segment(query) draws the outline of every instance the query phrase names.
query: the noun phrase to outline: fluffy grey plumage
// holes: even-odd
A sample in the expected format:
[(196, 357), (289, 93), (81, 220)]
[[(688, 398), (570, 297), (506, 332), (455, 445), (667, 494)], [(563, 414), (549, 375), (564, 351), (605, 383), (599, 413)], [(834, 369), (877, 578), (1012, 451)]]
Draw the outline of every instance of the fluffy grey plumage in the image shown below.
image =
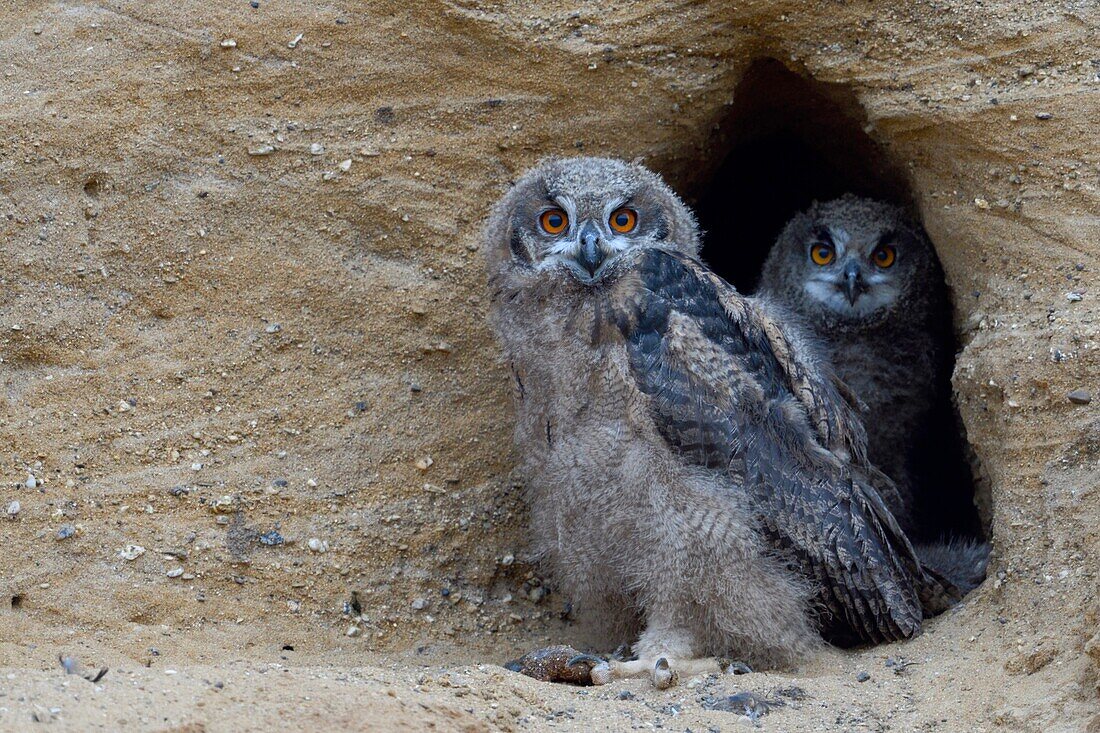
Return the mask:
[(930, 242), (897, 206), (848, 195), (826, 203), (818, 203), (793, 218), (781, 233), (764, 266), (758, 295), (778, 303), (798, 316), (821, 341), (837, 374), (866, 406), (864, 420), (868, 428), (868, 451), (871, 461), (893, 479), (899, 490), (884, 497), (905, 531), (915, 530), (915, 473), (918, 451), (937, 404), (946, 404), (951, 355), (950, 312), (943, 274)]
[(609, 635), (632, 625), (644, 627), (635, 647), (640, 662), (611, 667), (612, 676), (649, 671), (661, 682), (660, 656), (687, 670), (690, 660), (705, 655), (728, 655), (762, 666), (789, 665), (819, 644), (818, 629), (837, 639), (876, 641), (906, 638), (918, 632), (924, 614), (944, 609), (954, 598), (951, 591), (926, 574), (870, 482), (859, 421), (839, 394), (828, 371), (796, 334), (768, 317), (755, 301), (743, 297), (696, 260), (699, 238), (693, 215), (656, 175), (642, 167), (607, 159), (553, 160), (526, 174), (495, 208), (485, 231), (493, 323), (514, 375), (517, 422), (515, 436), (528, 486), (533, 542), (579, 613), (607, 623)]
[(915, 549), (923, 564), (927, 567), (933, 568), (944, 577), (950, 580), (963, 594), (968, 593), (984, 581), (990, 553), (990, 544), (970, 539), (954, 539), (940, 542), (917, 545)]

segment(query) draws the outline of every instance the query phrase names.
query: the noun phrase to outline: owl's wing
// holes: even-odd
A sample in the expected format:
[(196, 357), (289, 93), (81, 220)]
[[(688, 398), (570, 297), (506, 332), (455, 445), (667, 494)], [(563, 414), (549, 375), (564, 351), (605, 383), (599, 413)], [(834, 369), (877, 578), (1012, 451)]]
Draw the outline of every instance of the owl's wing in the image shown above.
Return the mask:
[(866, 435), (858, 415), (860, 401), (831, 370), (824, 370), (811, 355), (808, 345), (798, 342), (794, 334), (778, 320), (783, 314), (770, 312), (778, 307), (764, 301), (746, 298), (709, 269), (699, 266), (696, 275), (710, 284), (725, 309), (738, 323), (752, 322), (763, 333), (776, 359), (782, 364), (783, 375), (792, 394), (804, 408), (822, 445), (835, 453), (850, 456), (855, 463), (862, 465), (866, 463)]
[(779, 549), (793, 556), (807, 575), (817, 581), (838, 635), (874, 642), (907, 638), (919, 632), (923, 610), (943, 610), (936, 594), (947, 591), (923, 571), (912, 548), (877, 493), (853, 466), (849, 450), (861, 451), (858, 423), (831, 382), (800, 357), (783, 331), (731, 287), (691, 257), (652, 248), (637, 255), (634, 277), (621, 279), (616, 321), (627, 342), (633, 374), (641, 390), (651, 398), (653, 416), (663, 437), (686, 461), (714, 468), (726, 467), (753, 497), (766, 533)]

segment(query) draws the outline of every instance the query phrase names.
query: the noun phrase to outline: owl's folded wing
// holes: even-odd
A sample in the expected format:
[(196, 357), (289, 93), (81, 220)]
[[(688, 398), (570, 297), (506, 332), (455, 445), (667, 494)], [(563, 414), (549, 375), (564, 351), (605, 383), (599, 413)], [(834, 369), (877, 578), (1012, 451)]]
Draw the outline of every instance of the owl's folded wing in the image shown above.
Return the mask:
[(627, 342), (633, 374), (641, 390), (651, 398), (653, 416), (663, 437), (686, 461), (714, 468), (726, 468), (754, 499), (766, 535), (818, 582), (837, 637), (878, 642), (910, 637), (920, 630), (923, 609), (937, 608), (939, 584), (924, 573), (910, 545), (873, 487), (853, 477), (850, 451), (862, 445), (859, 428), (834, 387), (796, 354), (791, 342), (747, 300), (694, 259), (677, 253), (651, 249), (638, 256), (635, 279), (623, 279), (621, 287), (634, 290), (615, 300), (624, 305), (616, 320)]

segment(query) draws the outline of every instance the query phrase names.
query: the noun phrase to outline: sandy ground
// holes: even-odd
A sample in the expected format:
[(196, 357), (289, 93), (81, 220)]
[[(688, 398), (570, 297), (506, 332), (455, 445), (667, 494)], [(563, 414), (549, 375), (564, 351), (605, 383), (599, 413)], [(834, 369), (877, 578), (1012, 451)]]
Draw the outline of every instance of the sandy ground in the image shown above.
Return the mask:
[[(758, 723), (773, 730), (1098, 731), (1097, 557), (1100, 546), (1100, 340), (1098, 336), (1100, 47), (1094, 2), (954, 1), (904, 4), (747, 2), (525, 3), (179, 2), (32, 0), (0, 5), (0, 601), (0, 729), (56, 724), (76, 730), (441, 729), (729, 729), (745, 722), (704, 705), (744, 689), (784, 701)], [(954, 381), (968, 437), (981, 463), (994, 555), (988, 582), (908, 644), (819, 655), (792, 672), (693, 680), (664, 693), (636, 681), (593, 690), (538, 684), (497, 666), (522, 651), (551, 642), (591, 643), (525, 553), (523, 501), (512, 477), (508, 392), (485, 321), (478, 235), (487, 208), (517, 174), (548, 153), (641, 156), (690, 197), (698, 194), (729, 144), (722, 124), (744, 68), (762, 55), (851, 90), (865, 111), (864, 127), (905, 175), (949, 276), (963, 346)], [(59, 655), (111, 669), (97, 684), (63, 671)], [(1087, 405), (1067, 399), (1073, 389), (1091, 394)]]
[[(667, 691), (655, 691), (647, 681), (625, 681), (594, 689), (539, 683), (490, 663), (508, 648), (539, 641), (528, 635), (505, 635), (490, 647), (426, 640), (400, 653), (372, 654), (338, 633), (303, 634), (299, 627), (277, 622), (262, 628), (216, 627), (194, 636), (166, 627), (133, 629), (147, 647), (142, 659), (118, 653), (116, 637), (91, 642), (81, 631), (46, 630), (17, 621), (17, 634), (30, 641), (15, 652), (16, 667), (1, 669), (0, 727), (21, 731), (33, 720), (83, 729), (198, 730), (327, 729), (378, 730), (487, 730), (664, 729), (706, 731), (757, 727), (785, 731), (879, 731), (892, 730), (987, 731), (1022, 728), (1035, 702), (1003, 688), (1003, 651), (1027, 630), (982, 613), (979, 599), (932, 623), (924, 636), (914, 642), (886, 646), (856, 654), (826, 651), (796, 672), (694, 677)], [(1077, 669), (1072, 659), (1051, 650), (1015, 655), (1013, 663), (1060, 685), (1072, 686)], [(1047, 698), (1044, 730), (1078, 730), (1095, 705)], [(749, 690), (776, 704), (755, 726), (738, 705), (734, 710), (710, 709), (730, 696)], [(62, 651), (81, 660), (80, 673), (110, 669), (97, 684), (65, 671), (54, 655)], [(550, 634), (556, 641), (576, 634), (564, 626)], [(957, 639), (958, 625), (977, 631), (971, 638)]]

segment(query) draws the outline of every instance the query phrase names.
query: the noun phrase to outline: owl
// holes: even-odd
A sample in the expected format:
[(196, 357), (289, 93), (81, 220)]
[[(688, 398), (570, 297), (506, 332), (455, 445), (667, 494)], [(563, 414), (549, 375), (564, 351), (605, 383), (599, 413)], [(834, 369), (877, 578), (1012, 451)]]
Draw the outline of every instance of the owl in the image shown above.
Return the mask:
[(921, 467), (928, 464), (926, 437), (946, 421), (936, 412), (949, 409), (951, 364), (953, 356), (950, 309), (943, 273), (930, 242), (900, 207), (850, 195), (825, 203), (817, 203), (787, 223), (765, 262), (757, 295), (794, 313), (825, 349), (836, 373), (866, 407), (863, 417), (867, 430), (869, 460), (892, 479), (897, 488), (883, 496), (904, 530), (912, 536), (919, 531)]
[(920, 631), (923, 616), (943, 610), (958, 597), (953, 586), (923, 568), (874, 486), (889, 481), (866, 461), (862, 427), (825, 363), (799, 334), (714, 274), (699, 259), (700, 236), (693, 214), (657, 175), (642, 167), (609, 158), (552, 159), (524, 175), (493, 209), (484, 233), (492, 323), (512, 374), (516, 416), (515, 442), (527, 491), (533, 548), (580, 615), (603, 632), (610, 648), (626, 633), (634, 634), (634, 661), (573, 660), (588, 665), (592, 683), (647, 674), (658, 687), (674, 683), (678, 674), (720, 670), (723, 657), (766, 667), (791, 666), (826, 639), (842, 643), (878, 642), (908, 638)]

